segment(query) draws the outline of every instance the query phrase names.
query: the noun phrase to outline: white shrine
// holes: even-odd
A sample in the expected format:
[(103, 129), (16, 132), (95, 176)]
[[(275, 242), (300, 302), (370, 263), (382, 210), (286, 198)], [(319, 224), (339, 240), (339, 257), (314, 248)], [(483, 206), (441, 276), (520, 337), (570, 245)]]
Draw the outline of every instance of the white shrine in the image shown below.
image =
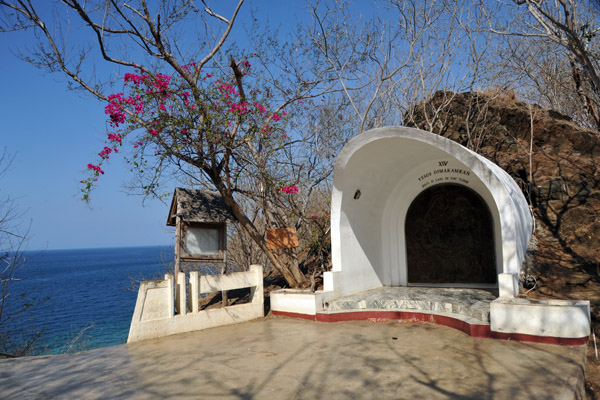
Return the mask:
[[(457, 314), (446, 304), (431, 307), (438, 310), (409, 310), (414, 314), (439, 315), (439, 321), (453, 319), (459, 322), (447, 324), (456, 327), (460, 325), (479, 326), (491, 337), (575, 344), (574, 340), (587, 340), (590, 328), (589, 301), (533, 301), (518, 297), (518, 276), (531, 237), (534, 224), (529, 206), (518, 185), (504, 170), (485, 158), (449, 139), (414, 128), (388, 127), (369, 131), (355, 137), (342, 149), (335, 164), (331, 210), (332, 270), (324, 273), (324, 290), (312, 293), (290, 290), (271, 293), (271, 306), (274, 313), (320, 320), (344, 320), (340, 311), (332, 311), (330, 303), (346, 296), (357, 296), (379, 288), (398, 287), (477, 288), (497, 291), (498, 298), (490, 304), (489, 321), (472, 321)], [(347, 310), (348, 320), (375, 315), (383, 310), (374, 308), (359, 300), (357, 309)]]

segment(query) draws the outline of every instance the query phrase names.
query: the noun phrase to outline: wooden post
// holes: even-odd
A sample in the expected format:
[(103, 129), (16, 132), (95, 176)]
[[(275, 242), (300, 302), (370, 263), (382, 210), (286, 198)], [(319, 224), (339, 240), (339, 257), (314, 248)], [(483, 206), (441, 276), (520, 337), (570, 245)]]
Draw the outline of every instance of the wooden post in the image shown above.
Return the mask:
[(187, 315), (186, 304), (186, 280), (184, 272), (179, 272), (178, 277), (178, 282), (176, 286), (177, 299), (176, 300), (176, 308), (179, 315)]
[(181, 224), (181, 220), (178, 215), (176, 218), (175, 244), (175, 255), (173, 276), (174, 278), (175, 302), (176, 312), (181, 312), (178, 308), (179, 302), (179, 291), (177, 290), (178, 286), (179, 279), (180, 265), (180, 249), (182, 237), (181, 233), (182, 229)]
[(182, 241), (182, 234), (181, 219), (178, 215), (176, 218), (175, 245), (175, 254), (174, 271), (174, 275), (176, 278), (180, 269), (180, 248), (182, 244), (181, 239)]
[[(226, 274), (228, 273), (227, 264), (227, 253), (226, 249), (227, 237), (227, 224), (225, 224), (224, 231), (225, 231), (223, 243), (222, 241), (221, 246), (223, 249), (223, 264), (221, 270), (221, 274)], [(223, 291), (221, 292), (222, 296), (222, 306), (226, 308), (229, 304), (227, 291)]]

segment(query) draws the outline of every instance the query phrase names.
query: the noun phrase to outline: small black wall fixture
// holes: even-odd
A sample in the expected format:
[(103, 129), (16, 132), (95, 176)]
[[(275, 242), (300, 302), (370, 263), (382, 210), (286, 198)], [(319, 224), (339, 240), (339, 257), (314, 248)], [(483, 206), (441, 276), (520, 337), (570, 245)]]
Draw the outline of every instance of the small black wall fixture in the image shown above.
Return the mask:
[(358, 188), (355, 193), (353, 198), (356, 200), (358, 200), (359, 199), (361, 195), (361, 192)]

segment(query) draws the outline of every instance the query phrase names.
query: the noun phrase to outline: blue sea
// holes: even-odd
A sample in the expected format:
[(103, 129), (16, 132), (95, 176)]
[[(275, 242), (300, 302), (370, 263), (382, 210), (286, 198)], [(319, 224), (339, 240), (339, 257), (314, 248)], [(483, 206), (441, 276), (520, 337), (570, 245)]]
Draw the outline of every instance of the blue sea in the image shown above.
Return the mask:
[(29, 332), (43, 331), (33, 349), (32, 354), (53, 354), (78, 351), (121, 344), (126, 342), (137, 296), (137, 286), (132, 291), (132, 285), (141, 280), (160, 279), (168, 270), (174, 258), (173, 246), (142, 247), (35, 251), (24, 252), (25, 264), (17, 270), (15, 275), (19, 280), (12, 282), (7, 311), (17, 309), (27, 302), (32, 305), (27, 312), (20, 314), (11, 321)]

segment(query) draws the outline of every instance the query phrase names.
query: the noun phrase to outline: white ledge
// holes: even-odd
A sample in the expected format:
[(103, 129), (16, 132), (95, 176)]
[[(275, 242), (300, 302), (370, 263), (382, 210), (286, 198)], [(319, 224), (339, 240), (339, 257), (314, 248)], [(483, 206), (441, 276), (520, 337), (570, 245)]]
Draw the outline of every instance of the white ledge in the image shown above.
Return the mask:
[(550, 337), (571, 338), (581, 338), (590, 335), (590, 301), (572, 300), (540, 300), (517, 298), (498, 298), (490, 304), (490, 314), (491, 330), (496, 332), (525, 334)]

